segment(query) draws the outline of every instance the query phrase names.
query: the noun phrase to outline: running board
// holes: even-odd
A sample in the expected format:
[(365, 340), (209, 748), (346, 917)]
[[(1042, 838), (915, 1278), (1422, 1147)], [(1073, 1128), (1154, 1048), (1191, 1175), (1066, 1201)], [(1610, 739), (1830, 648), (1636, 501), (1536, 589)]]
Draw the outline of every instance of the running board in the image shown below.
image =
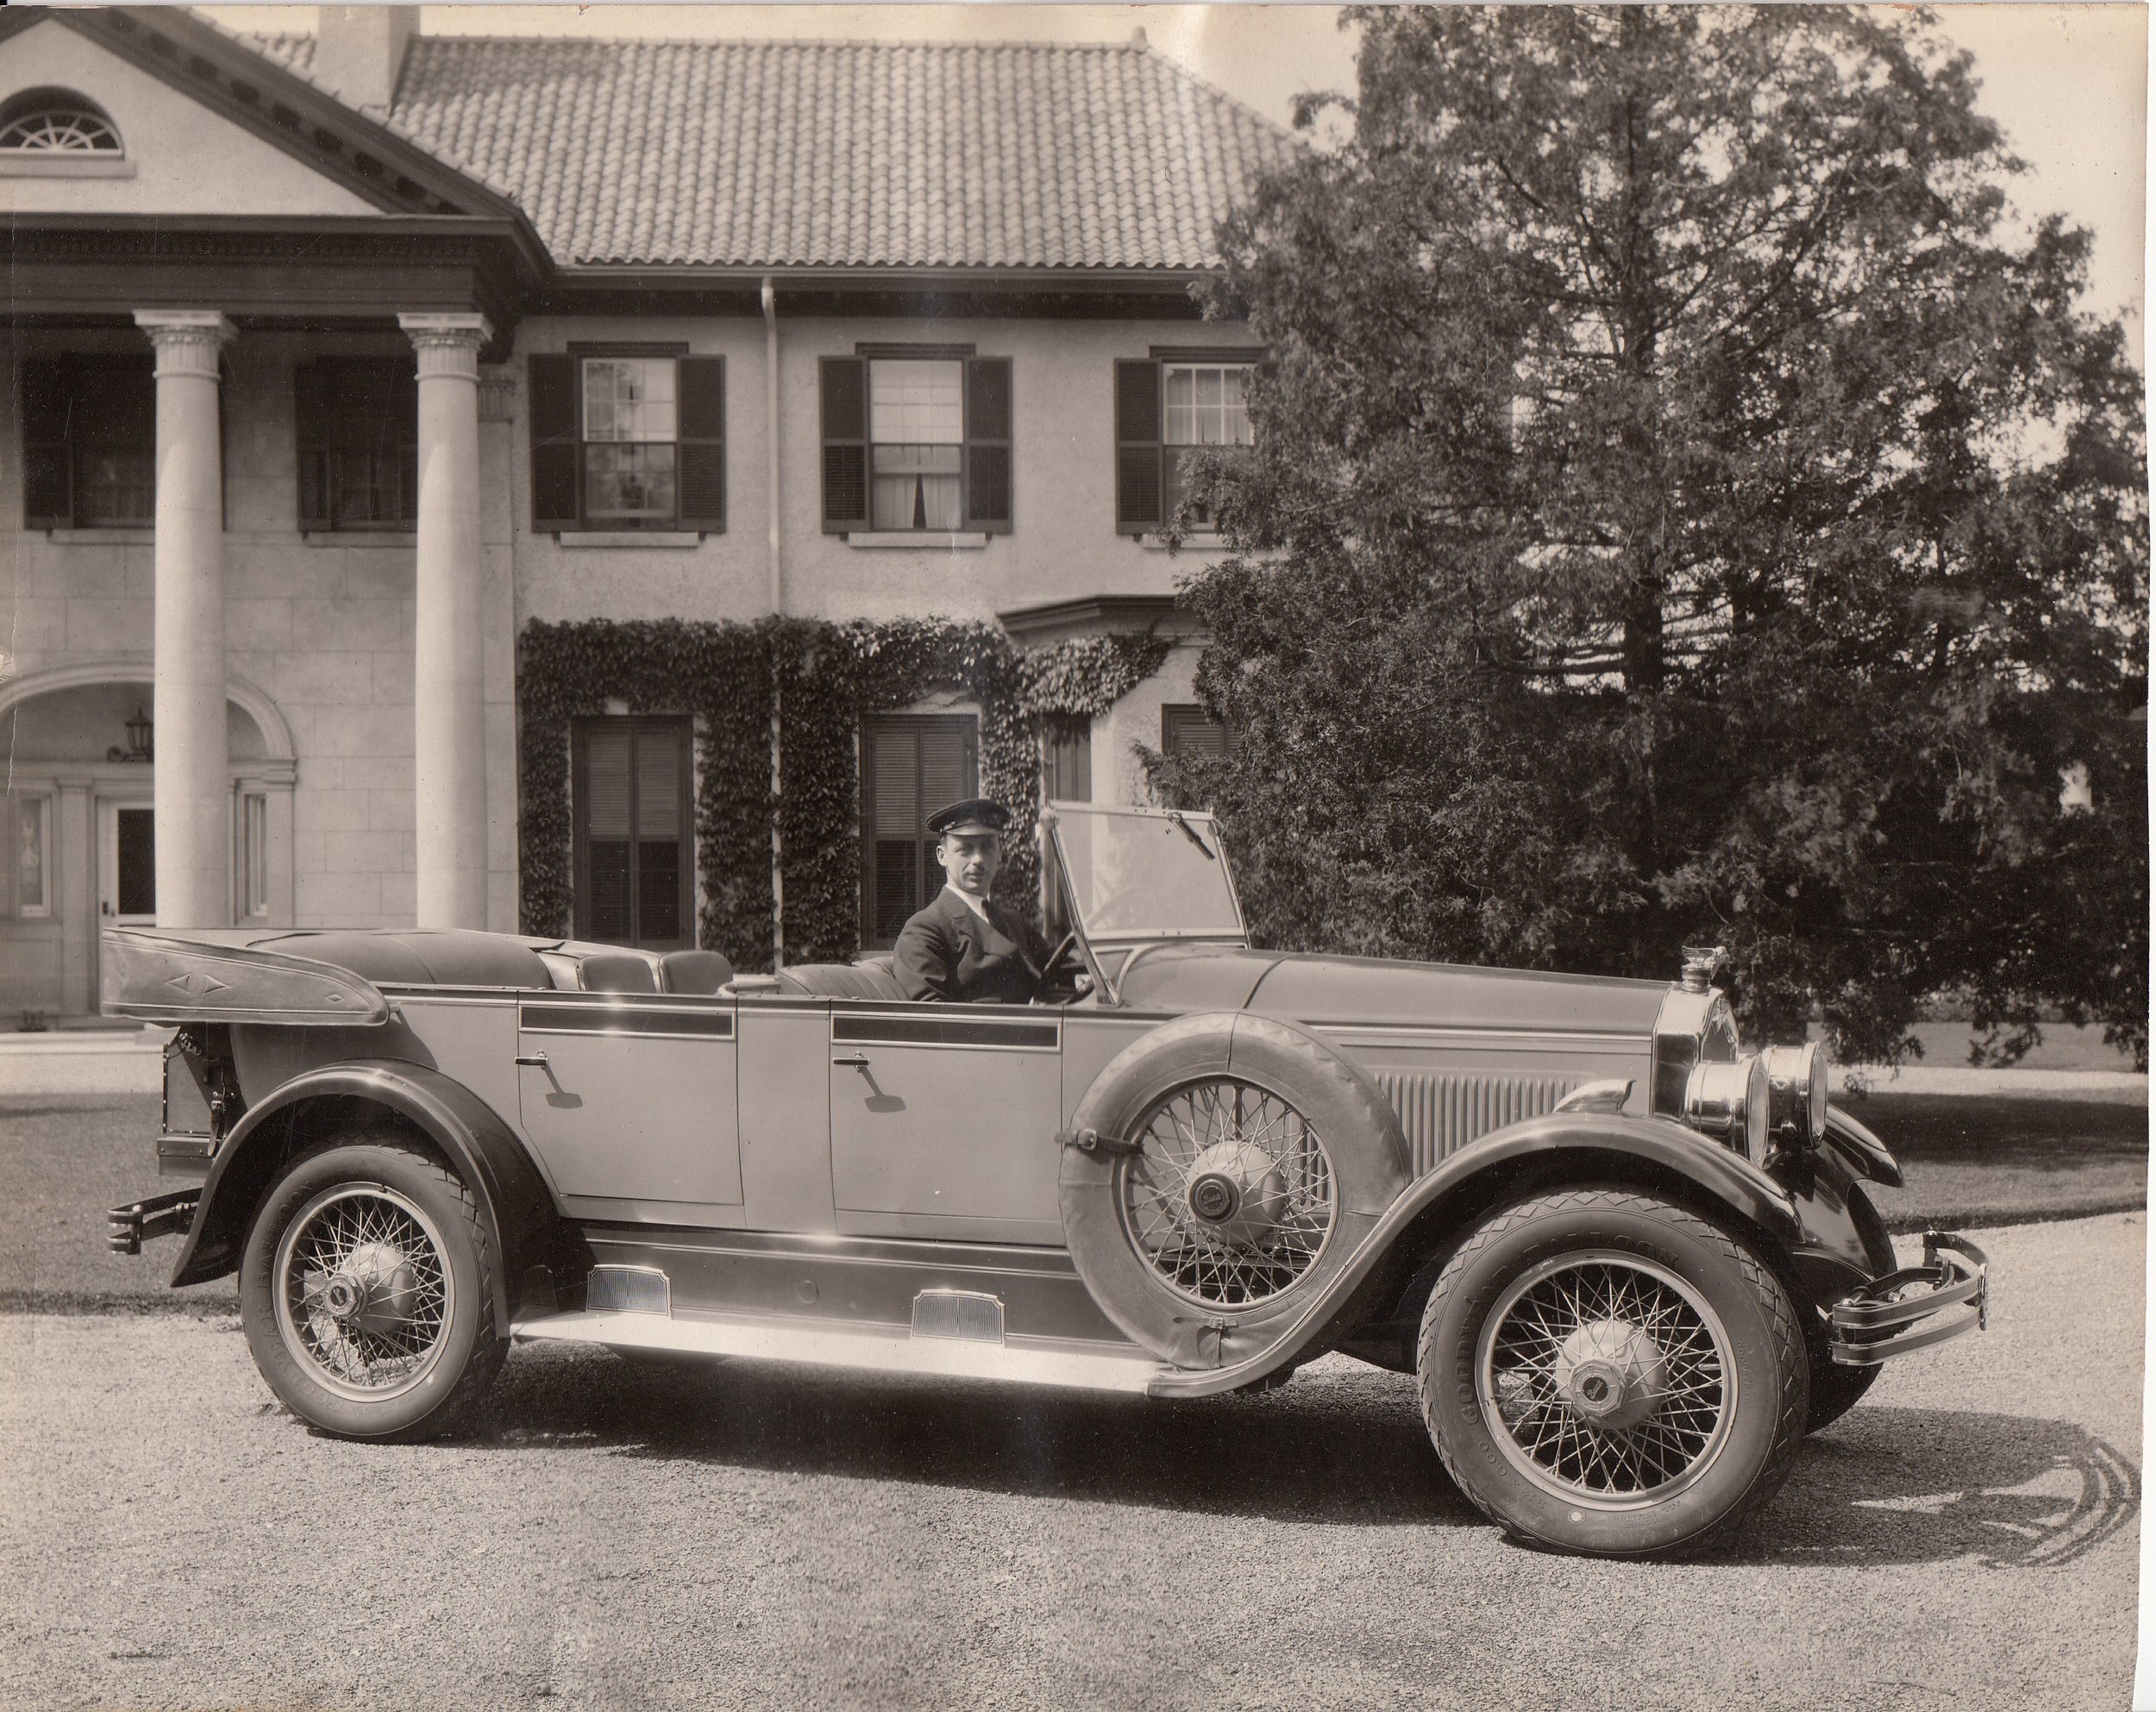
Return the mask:
[(615, 1349), (659, 1351), (876, 1372), (919, 1374), (1087, 1390), (1143, 1394), (1165, 1369), (1156, 1358), (1134, 1347), (1127, 1353), (1075, 1347), (1069, 1343), (912, 1335), (906, 1328), (881, 1326), (835, 1327), (829, 1324), (673, 1316), (660, 1313), (587, 1311), (555, 1314), (518, 1322), (511, 1333), (518, 1340), (579, 1343)]

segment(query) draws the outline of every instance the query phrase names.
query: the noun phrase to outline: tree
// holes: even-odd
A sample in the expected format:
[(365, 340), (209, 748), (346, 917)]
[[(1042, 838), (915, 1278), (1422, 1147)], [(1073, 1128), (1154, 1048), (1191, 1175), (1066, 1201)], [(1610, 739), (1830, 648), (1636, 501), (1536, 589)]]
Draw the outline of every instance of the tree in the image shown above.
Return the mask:
[[(1365, 8), (1351, 135), (1265, 180), (1220, 232), (1226, 264), (1210, 309), (1246, 317), (1271, 352), (1251, 386), (1257, 448), (1207, 461), (1195, 498), (1217, 514), (1229, 555), (1185, 589), (1212, 631), (1199, 693), (1244, 734), (1232, 756), (1153, 760), (1162, 791), (1213, 800), (1246, 862), (1256, 928), (1273, 944), (1674, 976), (1683, 944), (1723, 942), (1749, 1030), (1785, 1038), (1821, 1019), (1840, 1054), (1898, 1057), (1925, 994), (1965, 989), (1999, 1057), (2018, 1056), (2044, 1014), (2090, 1019), (2146, 1054), (2147, 937), (2144, 732), (2148, 556), (2140, 386), (2120, 328), (2078, 310), (2090, 238), (2055, 219), (2019, 228), (2005, 191), (2021, 166), (1976, 105), (1969, 60), (1940, 46), (1926, 15), (1820, 8)], [(2061, 807), (2062, 773), (2079, 765), (2094, 783), (2091, 811)]]

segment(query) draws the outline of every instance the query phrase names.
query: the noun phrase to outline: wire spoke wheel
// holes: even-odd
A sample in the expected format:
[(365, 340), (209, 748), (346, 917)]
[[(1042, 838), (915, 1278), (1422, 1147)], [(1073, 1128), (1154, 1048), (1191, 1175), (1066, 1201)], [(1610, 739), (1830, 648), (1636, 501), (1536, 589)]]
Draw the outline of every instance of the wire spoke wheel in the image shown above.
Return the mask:
[(453, 1281), (441, 1232), (417, 1203), (383, 1183), (345, 1183), (323, 1190), (288, 1223), (276, 1250), (273, 1275), (277, 1327), (286, 1351), (317, 1383), (342, 1397), (374, 1402), (396, 1396), (423, 1381), (440, 1355), (453, 1312)]
[(1712, 1307), (1695, 1289), (1662, 1266), (1623, 1250), (1594, 1250), (1558, 1255), (1528, 1270), (1496, 1301), (1484, 1320), (1476, 1354), (1476, 1394), (1489, 1431), (1505, 1457), (1536, 1486), (1570, 1503), (1601, 1509), (1660, 1504), (1700, 1478), (1727, 1442), (1736, 1408), (1737, 1371), (1730, 1337)]
[(1321, 1137), (1295, 1107), (1267, 1088), (1238, 1078), (1218, 1075), (1175, 1087), (1146, 1109), (1132, 1131), (1140, 1148), (1121, 1172), (1121, 1210), (1133, 1247), (1159, 1280), (1183, 1298), (1210, 1306), (1245, 1308), (1276, 1298), (1307, 1275), (1325, 1249), (1338, 1221), (1338, 1195), (1332, 1160)]

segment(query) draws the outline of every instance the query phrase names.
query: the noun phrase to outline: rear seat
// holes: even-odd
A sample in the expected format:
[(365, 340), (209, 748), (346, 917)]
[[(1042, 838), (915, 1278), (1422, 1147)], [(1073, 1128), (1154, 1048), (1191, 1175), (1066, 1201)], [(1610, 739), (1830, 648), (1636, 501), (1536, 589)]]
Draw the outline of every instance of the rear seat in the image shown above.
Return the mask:
[(904, 1000), (906, 997), (886, 959), (877, 958), (854, 964), (816, 963), (796, 965), (777, 972), (778, 991), (802, 995), (848, 1000)]

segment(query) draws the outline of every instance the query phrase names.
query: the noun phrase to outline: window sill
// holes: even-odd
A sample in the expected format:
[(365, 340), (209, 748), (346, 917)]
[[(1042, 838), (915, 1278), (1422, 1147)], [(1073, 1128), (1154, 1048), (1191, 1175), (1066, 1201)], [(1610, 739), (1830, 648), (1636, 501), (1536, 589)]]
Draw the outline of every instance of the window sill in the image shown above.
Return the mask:
[(891, 549), (937, 551), (980, 550), (987, 548), (992, 536), (986, 531), (948, 532), (913, 530), (851, 531), (842, 537), (849, 547), (872, 549)]
[(304, 544), (310, 548), (340, 548), (346, 547), (405, 549), (417, 549), (417, 535), (415, 531), (345, 530), (302, 530), (301, 537)]
[(1166, 536), (1161, 534), (1147, 533), (1136, 537), (1142, 549), (1150, 552), (1171, 553), (1184, 550), (1209, 550), (1219, 546), (1223, 539), (1216, 530), (1194, 530), (1186, 533), (1180, 542), (1171, 544)]
[(611, 549), (694, 549), (705, 540), (703, 530), (596, 530), (555, 531), (555, 539), (564, 547)]
[(135, 162), (122, 156), (87, 153), (76, 159), (54, 152), (40, 159), (24, 156), (0, 157), (0, 178), (131, 178), (136, 175)]
[(100, 544), (154, 545), (154, 529), (147, 526), (91, 526), (57, 528), (44, 531), (49, 540), (59, 544)]

